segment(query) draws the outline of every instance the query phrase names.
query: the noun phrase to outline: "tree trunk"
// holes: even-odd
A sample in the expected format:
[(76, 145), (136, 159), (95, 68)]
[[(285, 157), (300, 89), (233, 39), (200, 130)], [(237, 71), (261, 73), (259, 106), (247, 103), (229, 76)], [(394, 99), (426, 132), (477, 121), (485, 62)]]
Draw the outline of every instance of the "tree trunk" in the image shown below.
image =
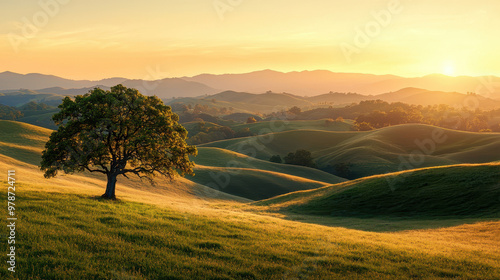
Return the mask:
[(107, 182), (106, 190), (102, 197), (108, 199), (116, 199), (115, 192), (115, 188), (117, 180), (117, 175), (115, 174), (108, 174), (107, 177), (108, 181)]

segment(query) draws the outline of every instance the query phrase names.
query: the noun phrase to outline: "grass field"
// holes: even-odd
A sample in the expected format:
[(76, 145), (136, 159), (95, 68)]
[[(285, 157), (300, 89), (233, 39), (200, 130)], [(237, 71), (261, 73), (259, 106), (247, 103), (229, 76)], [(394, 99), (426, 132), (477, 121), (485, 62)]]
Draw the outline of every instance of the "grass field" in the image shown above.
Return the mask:
[[(379, 176), (334, 184), (324, 182), (320, 189), (301, 191), (257, 202), (216, 190), (185, 179), (173, 181), (157, 180), (156, 187), (140, 180), (120, 178), (117, 187), (118, 201), (104, 201), (98, 198), (104, 191), (105, 179), (91, 174), (60, 175), (53, 179), (44, 179), (36, 164), (44, 142), (52, 131), (14, 122), (0, 122), (0, 163), (0, 170), (16, 169), (16, 212), (19, 218), (16, 239), (17, 272), (13, 274), (4, 269), (0, 270), (0, 279), (450, 279), (500, 279), (500, 222), (498, 218), (499, 164), (467, 165), (417, 170), (413, 172), (386, 175), (394, 184), (388, 185), (385, 177)], [(200, 154), (205, 153), (199, 168), (224, 168), (224, 161), (232, 160), (248, 173), (246, 177), (233, 176), (244, 183), (267, 172), (273, 175), (274, 180), (298, 177), (300, 182), (332, 178), (329, 174), (303, 169), (249, 159), (241, 154), (213, 148), (200, 148)], [(6, 201), (6, 186), (0, 193), (0, 199)], [(0, 185), (7, 186), (5, 178), (0, 178)], [(7, 230), (4, 225), (0, 234), (7, 235)], [(395, 211), (397, 215), (388, 215), (388, 209)], [(6, 241), (3, 253), (7, 253)], [(262, 184), (269, 182), (268, 176)]]
[(308, 191), (291, 193), (267, 200), (256, 202), (255, 205), (267, 206), (271, 209), (283, 211), (289, 211), (307, 214), (335, 216), (374, 217), (372, 216), (413, 217), (419, 218), (426, 217), (489, 217), (500, 218), (500, 164), (483, 164), (479, 165), (459, 165), (421, 169), (380, 176), (369, 177)]
[[(426, 230), (389, 233), (376, 233), (301, 223), (248, 213), (190, 207), (180, 210), (166, 206), (156, 206), (128, 201), (111, 202), (99, 200), (87, 195), (26, 191), (19, 191), (19, 223), (17, 239), (19, 243), (17, 248), (18, 266), (16, 274), (9, 274), (4, 270), (0, 270), (1, 279), (364, 279), (454, 278), (467, 279), (497, 279), (500, 274), (499, 242), (500, 222), (486, 222), (435, 230)], [(3, 191), (0, 199), (6, 199)]]
[[(273, 155), (279, 155), (283, 156), (298, 149), (305, 149), (311, 151), (316, 163), (320, 168), (331, 172), (336, 164), (346, 164), (349, 168), (349, 179), (410, 169), (464, 163), (484, 163), (500, 160), (500, 156), (497, 152), (500, 148), (500, 133), (473, 133), (448, 130), (426, 125), (410, 125), (393, 126), (366, 132), (360, 132), (309, 130), (297, 130), (280, 132), (262, 136), (218, 141), (201, 145), (205, 147), (216, 147), (235, 151), (254, 147), (254, 156), (259, 159), (267, 160)], [(433, 137), (437, 137), (439, 141), (435, 141)]]
[(187, 176), (188, 179), (203, 185), (211, 186), (224, 192), (235, 195), (255, 200), (268, 198), (293, 191), (317, 188), (331, 184), (345, 181), (345, 179), (341, 178), (319, 170), (300, 166), (295, 166), (273, 163), (266, 161), (260, 160), (234, 152), (217, 148), (210, 148), (200, 147), (198, 156), (194, 158), (197, 165), (195, 168), (196, 177)]
[[(225, 197), (229, 194), (255, 200), (267, 198), (293, 191), (316, 188), (344, 181), (345, 179), (314, 169), (298, 166), (291, 166), (263, 161), (227, 150), (212, 148), (199, 148), (199, 155), (193, 159), (197, 164), (195, 171), (197, 175), (193, 177), (189, 176), (187, 178), (195, 183), (189, 183), (190, 186), (196, 186), (197, 192), (202, 191), (210, 196), (219, 197)], [(6, 121), (0, 121), (0, 129), (7, 133), (0, 135), (0, 154), (25, 163), (28, 168), (28, 172), (36, 172), (40, 174), (39, 179), (43, 178), (37, 168), (44, 145), (52, 131), (50, 130), (23, 123)], [(141, 184), (136, 180), (121, 179), (128, 184), (132, 184), (136, 187)], [(91, 174), (85, 175), (103, 180), (104, 178)], [(215, 189), (214, 191), (206, 190), (206, 185)], [(161, 182), (160, 186), (166, 186), (169, 182)]]
[(257, 134), (271, 130), (277, 131), (306, 130), (312, 130), (335, 131), (351, 131), (353, 126), (352, 125), (352, 121), (347, 120), (340, 122), (334, 122), (330, 124), (325, 124), (326, 119), (322, 119), (318, 120), (283, 120), (263, 121), (255, 123), (249, 124), (241, 124), (232, 126), (231, 128), (236, 131), (241, 130), (248, 127), (250, 131)]

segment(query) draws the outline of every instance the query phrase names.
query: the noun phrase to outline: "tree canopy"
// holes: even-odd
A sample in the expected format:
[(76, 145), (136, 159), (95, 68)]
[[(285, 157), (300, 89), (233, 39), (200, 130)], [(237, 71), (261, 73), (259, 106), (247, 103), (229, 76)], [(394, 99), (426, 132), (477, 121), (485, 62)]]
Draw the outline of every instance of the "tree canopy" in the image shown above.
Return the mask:
[(158, 174), (173, 179), (176, 175), (193, 174), (194, 163), (189, 160), (188, 156), (197, 154), (197, 147), (186, 145), (187, 132), (185, 128), (178, 123), (178, 116), (158, 98), (154, 96), (144, 96), (135, 89), (118, 85), (107, 91), (97, 88), (82, 96), (77, 96), (73, 99), (68, 97), (64, 98), (59, 111), (53, 117), (54, 122), (58, 125), (58, 130), (52, 133), (46, 145), (42, 155), (41, 168), (46, 178), (55, 177), (58, 171), (69, 173), (85, 171), (101, 173), (107, 175), (108, 183), (103, 197), (114, 199), (117, 176), (122, 175), (133, 174), (141, 178), (151, 179)]
[(311, 152), (303, 149), (300, 149), (295, 152), (296, 153), (290, 152), (288, 155), (283, 158), (285, 163), (288, 164), (304, 166), (309, 167), (316, 168), (316, 165), (313, 160)]

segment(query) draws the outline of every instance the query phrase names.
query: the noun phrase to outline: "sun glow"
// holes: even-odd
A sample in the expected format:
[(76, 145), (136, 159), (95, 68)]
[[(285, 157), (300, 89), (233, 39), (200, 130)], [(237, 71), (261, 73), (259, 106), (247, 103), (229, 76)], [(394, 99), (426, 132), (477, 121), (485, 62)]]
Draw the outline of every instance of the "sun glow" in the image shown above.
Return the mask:
[(446, 61), (445, 63), (444, 61), (442, 73), (448, 76), (454, 76), (455, 74), (455, 66), (453, 62), (451, 61)]

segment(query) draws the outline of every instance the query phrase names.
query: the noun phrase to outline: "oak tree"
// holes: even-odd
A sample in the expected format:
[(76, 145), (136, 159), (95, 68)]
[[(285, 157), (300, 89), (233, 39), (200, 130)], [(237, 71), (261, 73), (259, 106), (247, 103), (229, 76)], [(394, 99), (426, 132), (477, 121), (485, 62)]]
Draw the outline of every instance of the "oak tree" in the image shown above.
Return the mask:
[(86, 171), (101, 173), (107, 175), (107, 185), (103, 198), (115, 199), (115, 188), (118, 175), (134, 174), (141, 178), (147, 178), (151, 180), (156, 175), (162, 175), (172, 179), (177, 175), (193, 174), (194, 163), (187, 156), (197, 154), (197, 147), (186, 145), (187, 132), (185, 128), (178, 123), (179, 117), (156, 96), (144, 96), (135, 89), (118, 85), (107, 91), (97, 88), (84, 95), (79, 95), (74, 98), (66, 97), (59, 106), (60, 111), (52, 117), (58, 127), (57, 131), (53, 132), (45, 146), (40, 167), (46, 178), (55, 177), (58, 171), (69, 173)]

